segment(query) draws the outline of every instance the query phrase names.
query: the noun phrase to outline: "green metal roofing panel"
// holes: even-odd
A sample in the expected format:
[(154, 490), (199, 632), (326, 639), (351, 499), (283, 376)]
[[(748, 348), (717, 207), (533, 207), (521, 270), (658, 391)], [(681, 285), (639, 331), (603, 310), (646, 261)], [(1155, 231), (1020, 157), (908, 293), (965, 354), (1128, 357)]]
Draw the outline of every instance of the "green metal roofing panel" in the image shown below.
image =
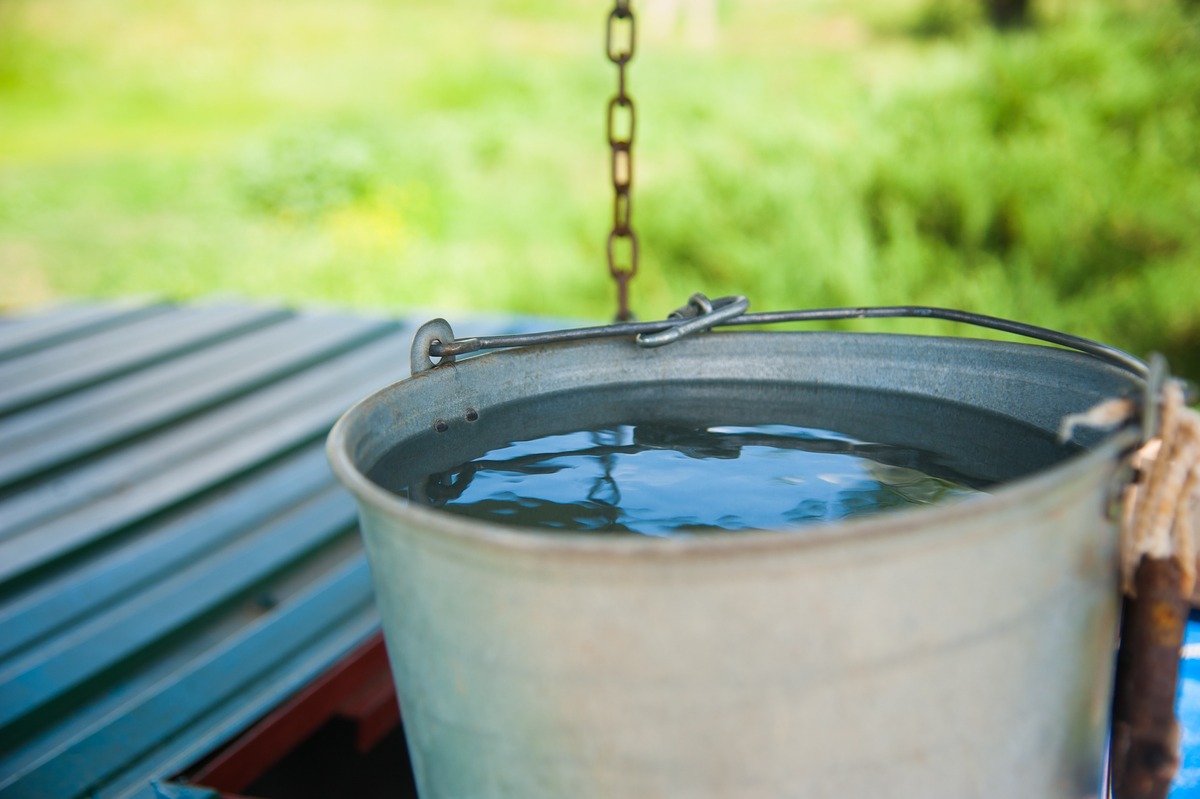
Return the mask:
[[(323, 441), (332, 423), (352, 402), (405, 375), (414, 325), (395, 320), (245, 306), (93, 303), (0, 319), (0, 798), (158, 796), (164, 780), (215, 750), (330, 667), (379, 628), (351, 498), (335, 483), (324, 458)], [(473, 332), (507, 332), (516, 328), (511, 318), (476, 319)]]

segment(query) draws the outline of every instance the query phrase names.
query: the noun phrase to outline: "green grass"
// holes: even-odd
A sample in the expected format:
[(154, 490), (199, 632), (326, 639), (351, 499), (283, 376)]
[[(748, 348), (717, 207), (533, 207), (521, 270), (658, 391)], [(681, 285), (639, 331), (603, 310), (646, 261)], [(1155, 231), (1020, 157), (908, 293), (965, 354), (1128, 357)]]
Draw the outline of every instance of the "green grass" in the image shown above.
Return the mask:
[[(613, 311), (603, 252), (611, 201), (602, 114), (616, 78), (601, 49), (607, 4), (574, 0), (515, 0), (418, 2), (274, 0), (245, 4), (196, 0), (10, 0), (0, 5), (0, 309), (74, 296), (156, 295), (183, 299), (221, 294), (373, 309), (502, 310), (603, 318)], [(694, 291), (748, 294), (757, 309), (849, 304), (936, 303), (1012, 317), (1101, 339), (1139, 354), (1163, 350), (1179, 372), (1200, 377), (1200, 12), (1194, 3), (1142, 0), (1039, 2), (1036, 25), (999, 35), (982, 24), (973, 0), (724, 0), (716, 43), (699, 45), (672, 28), (644, 24), (629, 84), (639, 108), (633, 207), (643, 255), (632, 298), (642, 317), (660, 317)], [(883, 328), (946, 331), (934, 324)]]

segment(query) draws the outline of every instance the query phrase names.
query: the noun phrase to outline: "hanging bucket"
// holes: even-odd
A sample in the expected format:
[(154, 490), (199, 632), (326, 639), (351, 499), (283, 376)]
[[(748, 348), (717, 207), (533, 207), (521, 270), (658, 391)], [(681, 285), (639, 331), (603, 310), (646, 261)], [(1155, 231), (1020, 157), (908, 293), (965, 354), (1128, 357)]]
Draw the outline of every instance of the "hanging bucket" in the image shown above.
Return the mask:
[[(355, 493), (419, 792), (422, 797), (584, 798), (589, 797), (903, 797), (1076, 799), (1098, 795), (1109, 716), (1119, 596), (1112, 491), (1133, 432), (1095, 436), (1068, 450), (1054, 439), (1062, 417), (1143, 388), (1139, 377), (1089, 355), (1034, 345), (884, 334), (721, 332), (688, 338), (658, 349), (638, 348), (631, 339), (533, 346), (444, 365), (381, 390), (346, 413), (330, 435), (329, 454), (338, 477)], [(385, 461), (416, 476), (443, 471), (510, 441), (604, 424), (666, 420), (737, 425), (786, 421), (946, 453), (1000, 486), (966, 501), (790, 531), (762, 531), (674, 538), (558, 533), (477, 522), (400, 498), (368, 477)]]

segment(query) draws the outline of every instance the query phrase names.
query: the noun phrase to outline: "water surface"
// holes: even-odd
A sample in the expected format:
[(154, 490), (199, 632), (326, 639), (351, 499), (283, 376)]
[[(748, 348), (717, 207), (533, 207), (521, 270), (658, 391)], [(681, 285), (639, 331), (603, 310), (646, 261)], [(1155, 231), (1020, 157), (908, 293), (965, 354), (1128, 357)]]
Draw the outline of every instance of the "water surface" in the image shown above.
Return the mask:
[[(567, 531), (631, 532), (654, 536), (754, 529), (785, 529), (962, 498), (977, 493), (971, 477), (939, 467), (939, 454), (906, 447), (863, 441), (834, 431), (787, 425), (689, 427), (659, 423), (642, 423), (568, 432), (509, 443), (445, 471), (430, 474), (391, 489), (429, 505), (484, 521)], [(939, 476), (928, 474), (926, 468), (938, 470)]]

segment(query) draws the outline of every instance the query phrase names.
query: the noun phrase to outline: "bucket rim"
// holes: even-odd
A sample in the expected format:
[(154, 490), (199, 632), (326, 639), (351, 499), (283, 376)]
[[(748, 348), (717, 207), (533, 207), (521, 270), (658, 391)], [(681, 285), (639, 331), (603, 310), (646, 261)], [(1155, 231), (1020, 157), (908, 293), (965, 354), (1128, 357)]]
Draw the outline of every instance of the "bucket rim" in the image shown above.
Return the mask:
[[(585, 531), (553, 531), (519, 525), (500, 525), (418, 505), (379, 486), (349, 464), (334, 458), (334, 472), (360, 503), (426, 532), (493, 548), (562, 555), (699, 557), (736, 552), (789, 551), (918, 532), (924, 527), (914, 522), (917, 517), (939, 527), (952, 524), (955, 519), (972, 517), (1016, 505), (1026, 505), (1117, 458), (1138, 441), (1135, 433), (1127, 431), (1113, 435), (1094, 449), (1073, 455), (1048, 469), (1003, 483), (996, 490), (932, 505), (906, 508), (879, 514), (827, 522), (818, 522), (792, 529), (745, 529), (725, 533), (681, 534), (665, 537), (638, 534)], [(1104, 518), (1104, 508), (1097, 508), (1097, 520)], [(329, 447), (337, 446), (331, 435)]]
[[(942, 529), (956, 520), (1016, 505), (1026, 505), (1111, 463), (1114, 470), (1122, 455), (1137, 445), (1140, 433), (1128, 427), (1105, 435), (1093, 446), (1050, 466), (999, 484), (994, 489), (971, 496), (928, 505), (786, 529), (747, 529), (720, 533), (680, 534), (667, 537), (594, 531), (554, 531), (520, 525), (502, 525), (423, 506), (399, 496), (369, 479), (351, 458), (349, 434), (354, 418), (397, 387), (428, 378), (437, 372), (427, 372), (398, 380), (374, 391), (351, 406), (336, 422), (326, 440), (327, 457), (336, 478), (350, 491), (360, 506), (396, 519), (424, 533), (491, 548), (549, 555), (595, 557), (704, 557), (721, 554), (801, 550), (920, 531), (925, 527)], [(866, 332), (818, 331), (790, 331), (784, 332), (740, 331), (709, 333), (716, 336), (781, 335), (867, 337), (890, 336), (898, 338), (993, 344), (1008, 348), (1074, 353), (1041, 345), (983, 339)], [(454, 368), (505, 357), (512, 350), (494, 352), (459, 361)], [(598, 346), (593, 342), (540, 345), (529, 349), (570, 348)], [(1104, 519), (1107, 508), (1097, 508), (1098, 521)]]

